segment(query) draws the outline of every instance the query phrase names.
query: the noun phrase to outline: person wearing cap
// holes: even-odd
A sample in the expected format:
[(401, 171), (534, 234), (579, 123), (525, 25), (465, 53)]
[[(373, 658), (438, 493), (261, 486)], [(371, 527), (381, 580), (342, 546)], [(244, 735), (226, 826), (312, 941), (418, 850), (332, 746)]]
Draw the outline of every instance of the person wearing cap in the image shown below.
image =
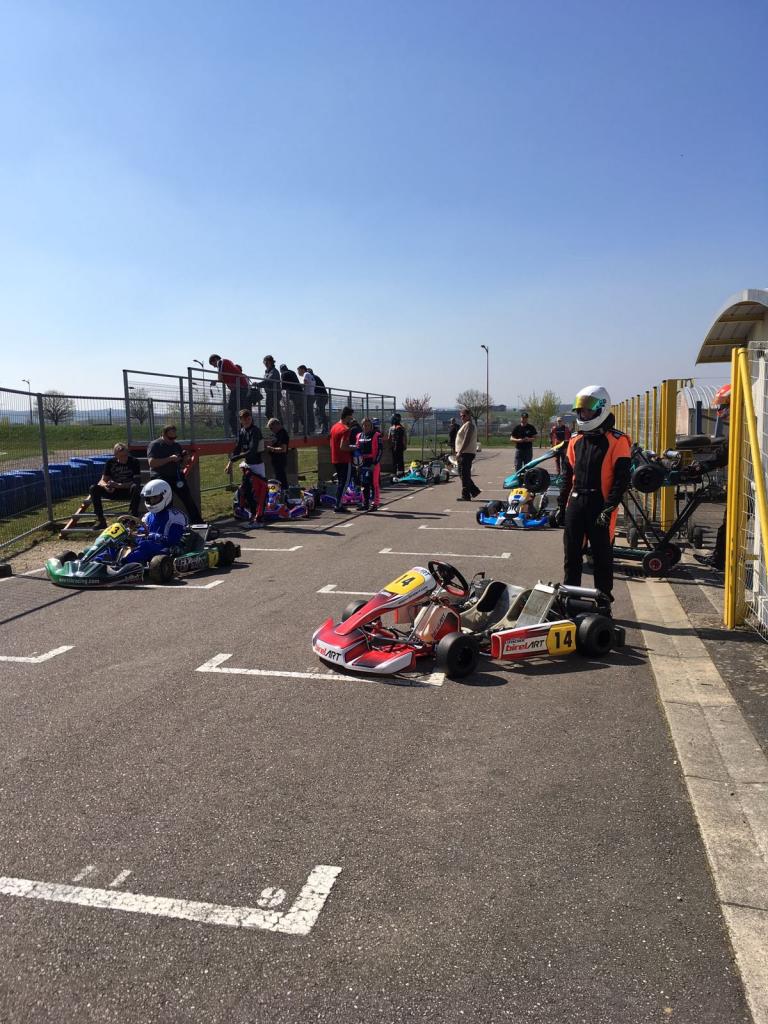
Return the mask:
[(281, 375), (272, 355), (267, 355), (262, 358), (265, 369), (264, 378), (258, 382), (265, 392), (265, 414), (268, 420), (279, 414), (281, 383)]
[(613, 581), (613, 556), (612, 543), (619, 506), (630, 479), (631, 442), (628, 436), (616, 429), (609, 393), (603, 386), (590, 385), (579, 391), (573, 405), (578, 432), (569, 440), (555, 525), (564, 525), (564, 584), (581, 586), (583, 566), (584, 540), (588, 540), (592, 555), (594, 586), (612, 599)]
[(147, 455), (150, 472), (150, 480), (159, 478), (165, 480), (170, 486), (175, 497), (179, 499), (185, 507), (190, 521), (195, 524), (203, 523), (202, 515), (195, 502), (182, 470), (190, 464), (191, 455), (183, 450), (177, 439), (177, 427), (170, 423), (163, 427), (162, 434), (149, 445)]
[(96, 519), (95, 529), (103, 530), (107, 525), (103, 509), (103, 500), (116, 501), (128, 501), (130, 515), (138, 519), (141, 491), (141, 471), (139, 461), (129, 453), (127, 446), (122, 443), (115, 443), (112, 456), (104, 466), (100, 480), (89, 489), (89, 496), (92, 502)]
[(513, 429), (509, 439), (516, 445), (515, 460), (515, 470), (518, 471), (533, 458), (533, 444), (532, 439), (537, 436), (538, 431), (529, 421), (529, 416), (528, 412), (521, 412), (520, 421)]
[(249, 378), (243, 374), (242, 367), (230, 360), (213, 353), (209, 358), (209, 364), (218, 371), (218, 382), (225, 386), (229, 391), (227, 399), (227, 420), (230, 432), (235, 437), (238, 433), (238, 411), (247, 404), (249, 393)]

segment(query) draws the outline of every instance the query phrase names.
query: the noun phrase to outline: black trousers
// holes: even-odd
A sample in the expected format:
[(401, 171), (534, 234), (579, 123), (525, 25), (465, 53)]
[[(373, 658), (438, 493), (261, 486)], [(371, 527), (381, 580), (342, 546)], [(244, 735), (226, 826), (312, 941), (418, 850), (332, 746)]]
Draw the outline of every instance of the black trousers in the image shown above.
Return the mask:
[(271, 453), (271, 460), (274, 479), (278, 480), (284, 488), (288, 488), (287, 469), (287, 455), (282, 453)]
[(533, 454), (533, 445), (529, 442), (518, 444), (515, 454), (515, 471), (519, 470), (526, 464), (532, 460)]
[(201, 513), (194, 501), (189, 487), (185, 482), (181, 488), (172, 483), (171, 486), (174, 497), (178, 499), (184, 506), (188, 516), (190, 523), (202, 523), (203, 521)]
[(333, 464), (333, 468), (336, 473), (337, 481), (336, 508), (339, 509), (342, 507), (342, 499), (345, 491), (352, 477), (352, 463), (343, 463), (341, 464)]
[(404, 466), (404, 449), (400, 449), (393, 447), (392, 449), (393, 465), (393, 472), (398, 475), (402, 475), (405, 471)]
[(131, 516), (138, 517), (141, 492), (141, 484), (133, 483), (126, 488), (118, 488), (113, 491), (109, 491), (97, 482), (89, 490), (89, 495), (92, 501), (95, 515), (99, 521), (104, 521), (103, 500), (129, 502)]
[(458, 456), (458, 465), (462, 488), (462, 497), (467, 498), (474, 497), (481, 492), (472, 479), (471, 472), (472, 464), (476, 455), (472, 453), (463, 453)]
[(605, 505), (601, 493), (595, 492), (570, 497), (565, 511), (564, 532), (564, 583), (568, 585), (580, 586), (582, 581), (583, 555), (585, 538), (589, 541), (593, 562), (594, 587), (612, 596), (613, 582), (613, 556), (609, 528), (596, 526), (595, 521)]

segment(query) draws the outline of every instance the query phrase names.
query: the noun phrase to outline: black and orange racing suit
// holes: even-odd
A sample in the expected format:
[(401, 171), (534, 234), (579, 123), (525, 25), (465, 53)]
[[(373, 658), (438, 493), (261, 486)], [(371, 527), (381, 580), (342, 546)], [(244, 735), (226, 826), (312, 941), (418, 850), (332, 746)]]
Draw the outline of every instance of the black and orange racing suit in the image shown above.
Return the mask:
[[(608, 595), (612, 595), (613, 581), (613, 565), (612, 544), (619, 504), (630, 480), (630, 438), (614, 428), (615, 420), (611, 413), (598, 431), (575, 434), (568, 443), (559, 502), (564, 524), (564, 584), (581, 586), (585, 537), (589, 541), (593, 562), (594, 586)], [(598, 524), (598, 517), (607, 509), (613, 509), (608, 525)]]

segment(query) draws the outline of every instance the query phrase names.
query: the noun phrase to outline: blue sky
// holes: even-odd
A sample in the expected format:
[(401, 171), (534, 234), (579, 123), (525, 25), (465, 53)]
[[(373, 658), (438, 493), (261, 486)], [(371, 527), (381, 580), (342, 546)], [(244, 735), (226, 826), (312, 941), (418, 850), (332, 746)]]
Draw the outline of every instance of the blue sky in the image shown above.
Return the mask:
[(550, 386), (567, 401), (582, 383), (605, 383), (618, 399), (668, 377), (692, 374), (697, 349), (717, 309), (739, 288), (767, 286), (768, 144), (763, 130), (765, 2), (504, 2), (297, 0), (206, 3), (25, 2), (0, 4), (0, 327), (3, 343), (0, 384), (92, 394), (120, 394), (123, 366), (175, 373), (215, 350), (257, 373), (266, 352), (292, 366), (306, 361), (330, 384), (398, 395), (430, 393), (434, 404), (450, 404), (464, 387), (485, 388), (484, 342), (491, 352), (491, 395), (500, 403)]

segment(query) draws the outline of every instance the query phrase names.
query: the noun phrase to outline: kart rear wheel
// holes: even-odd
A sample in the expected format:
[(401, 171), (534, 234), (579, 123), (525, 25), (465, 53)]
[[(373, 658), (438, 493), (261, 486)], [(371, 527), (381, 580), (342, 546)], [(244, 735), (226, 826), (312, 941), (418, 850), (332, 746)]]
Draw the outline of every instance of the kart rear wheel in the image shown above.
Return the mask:
[(348, 603), (341, 615), (341, 621), (346, 621), (359, 611), (367, 602), (361, 599), (358, 599)]
[(666, 476), (664, 468), (657, 464), (644, 464), (635, 469), (631, 477), (630, 486), (641, 493), (652, 493), (660, 488), (664, 483)]
[(173, 578), (174, 570), (173, 559), (168, 555), (156, 555), (151, 560), (149, 564), (148, 574), (150, 579), (153, 583), (162, 585), (168, 583)]
[(450, 679), (463, 679), (475, 671), (478, 661), (478, 650), (475, 641), (470, 637), (460, 633), (454, 633), (441, 639), (438, 643), (436, 650), (436, 664), (438, 669), (443, 671)]
[(236, 558), (236, 545), (232, 542), (227, 540), (219, 544), (220, 560), (220, 565), (227, 566), (233, 564)]
[(613, 625), (610, 619), (602, 615), (587, 613), (576, 617), (577, 628), (576, 645), (578, 652), (586, 656), (601, 657), (605, 655), (612, 649), (614, 641)]
[(66, 550), (55, 557), (63, 565), (69, 562), (77, 560), (77, 555), (74, 551)]
[(540, 467), (535, 467), (526, 471), (523, 476), (523, 485), (530, 491), (535, 494), (545, 492), (550, 485), (550, 475), (548, 471)]

